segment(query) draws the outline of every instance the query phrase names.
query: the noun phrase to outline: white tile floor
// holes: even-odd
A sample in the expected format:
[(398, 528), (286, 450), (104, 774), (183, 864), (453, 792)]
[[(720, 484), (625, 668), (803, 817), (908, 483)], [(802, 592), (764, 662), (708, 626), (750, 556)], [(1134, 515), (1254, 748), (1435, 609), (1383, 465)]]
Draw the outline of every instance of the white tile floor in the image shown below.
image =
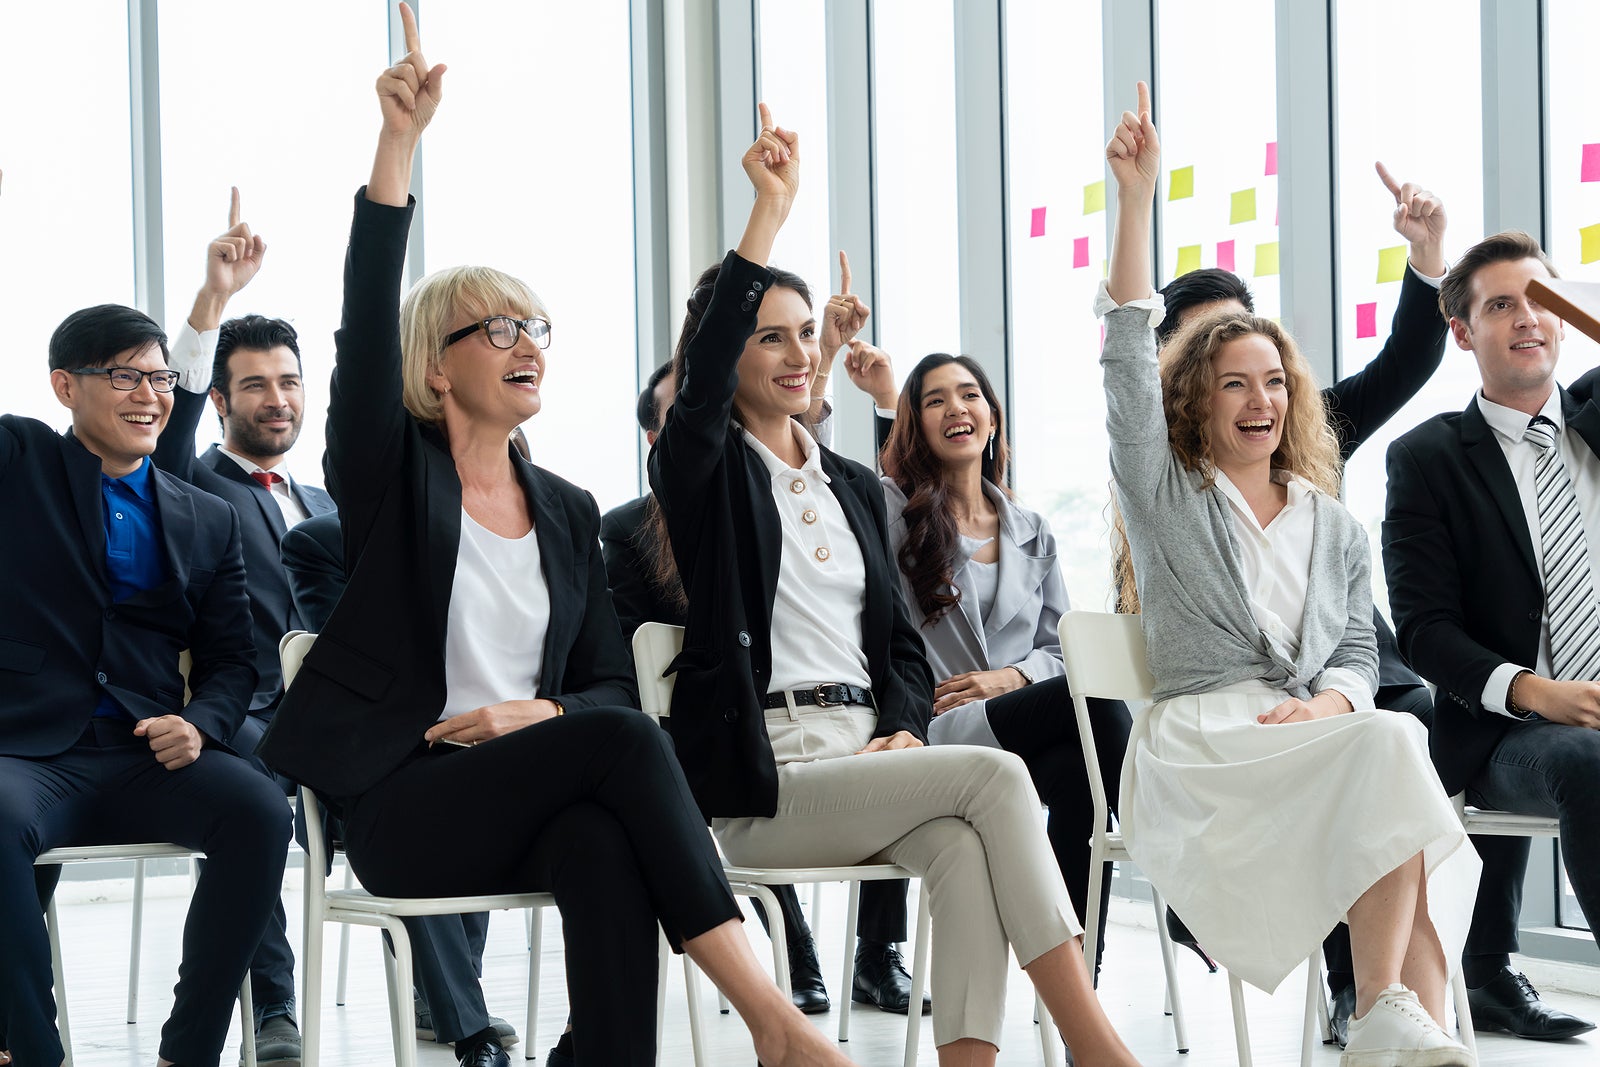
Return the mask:
[[(149, 881), (138, 1023), (124, 1023), (130, 912), (128, 882), (64, 883), (59, 900), (77, 1067), (145, 1067), (154, 1064), (161, 1023), (170, 1004), (187, 891), (184, 878), (156, 878)], [(1158, 952), (1147, 906), (1115, 901), (1101, 999), (1111, 1019), (1146, 1065), (1166, 1067), (1206, 1067), (1236, 1063), (1225, 977), (1210, 975), (1187, 953), (1180, 960), (1182, 988), (1189, 1020), (1191, 1052), (1183, 1057), (1174, 1052), (1171, 1023), (1161, 1013), (1163, 987)], [(337, 931), (333, 927), (326, 962), (323, 1063), (335, 1067), (393, 1064), (378, 934), (367, 929), (354, 930), (348, 1005), (333, 1006)], [(1247, 990), (1255, 1063), (1261, 1067), (1298, 1064), (1304, 976), (1291, 976), (1274, 997)], [(485, 987), (490, 1009), (523, 1029), (527, 959), (521, 914), (496, 914), (485, 962)], [(1496, 1035), (1479, 1035), (1482, 1064), (1588, 1067), (1600, 1062), (1600, 1034), (1557, 1044), (1538, 1044)], [(538, 1037), (532, 1048), (539, 1065), (562, 1027), (566, 1011), (559, 918), (552, 910), (546, 921)], [(846, 1052), (863, 1066), (900, 1064), (904, 1018), (855, 1007)], [(1008, 986), (1008, 1014), (1000, 1064), (1031, 1065), (1042, 1063), (1031, 1015), (1032, 989), (1018, 970)], [(714, 990), (703, 980), (708, 1063), (749, 1067), (755, 1057), (738, 1017), (716, 1015)], [(841, 964), (844, 889), (829, 885), (823, 892), (820, 947), (836, 1011), (849, 1000), (833, 989)], [(661, 1064), (692, 1064), (681, 968), (673, 968)], [(1600, 1000), (1547, 988), (1546, 1000), (1592, 1019), (1600, 1019)], [(447, 1067), (455, 1061), (446, 1046), (427, 1044), (418, 1049), (420, 1067)], [(301, 910), (295, 871), (284, 898), (294, 926)], [(923, 1024), (919, 1063), (936, 1063), (930, 1024)], [(1318, 1047), (1312, 1060), (1316, 1067), (1337, 1067), (1337, 1049)], [(223, 1056), (224, 1067), (238, 1062), (237, 1022)], [(760, 926), (752, 920), (746, 925), (763, 959), (769, 958)], [(815, 1017), (817, 1026), (835, 1033), (837, 1015)], [(530, 1046), (526, 1041), (512, 1052), (516, 1063)], [(299, 930), (290, 935), (298, 951)]]

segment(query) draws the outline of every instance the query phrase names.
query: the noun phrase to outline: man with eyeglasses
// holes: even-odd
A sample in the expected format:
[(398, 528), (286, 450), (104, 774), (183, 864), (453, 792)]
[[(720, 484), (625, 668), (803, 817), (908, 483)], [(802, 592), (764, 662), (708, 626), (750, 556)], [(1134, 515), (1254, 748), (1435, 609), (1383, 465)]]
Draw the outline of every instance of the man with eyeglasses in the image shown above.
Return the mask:
[[(237, 991), (279, 892), (289, 832), (288, 810), (279, 789), (225, 746), (246, 713), (255, 679), (239, 522), (229, 505), (155, 469), (149, 458), (170, 413), (177, 376), (167, 365), (166, 335), (151, 318), (129, 307), (102, 305), (74, 313), (56, 329), (49, 346), (50, 379), (56, 397), (71, 413), (72, 429), (63, 435), (37, 420), (0, 414), (0, 913), (7, 915), (0, 993), (12, 1053), (19, 1064), (59, 1065), (66, 1054), (55, 1026), (49, 942), (35, 892), (33, 861), (44, 850), (73, 843), (172, 842), (204, 852), (208, 860), (190, 903), (174, 1006), (161, 1036), (159, 1064), (216, 1064), (225, 1039)], [(192, 660), (186, 680), (179, 663), (185, 649)]]

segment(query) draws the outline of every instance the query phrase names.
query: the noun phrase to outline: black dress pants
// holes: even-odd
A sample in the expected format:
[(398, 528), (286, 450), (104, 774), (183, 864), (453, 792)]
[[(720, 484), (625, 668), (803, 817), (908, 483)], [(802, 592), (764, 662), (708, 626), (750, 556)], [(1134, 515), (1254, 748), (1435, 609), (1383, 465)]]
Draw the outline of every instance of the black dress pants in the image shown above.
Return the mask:
[[(988, 700), (986, 710), (990, 726), (1003, 748), (1022, 757), (1043, 803), (1049, 808), (1047, 834), (1073, 906), (1085, 925), (1096, 920), (1099, 931), (1096, 972), (1103, 954), (1110, 893), (1102, 893), (1099, 915), (1092, 920), (1084, 914), (1088, 902), (1093, 814), (1092, 801), (1069, 690), (1065, 677), (1044, 680)], [(1102, 780), (1111, 813), (1117, 810), (1120, 788), (1120, 773), (1131, 730), (1131, 716), (1124, 702), (1091, 698), (1087, 702)], [(1104, 864), (1104, 884), (1109, 888), (1111, 863)]]
[[(887, 944), (904, 942), (908, 939), (907, 880), (869, 881), (861, 883), (856, 934), (860, 940)], [(809, 930), (795, 887), (790, 885), (772, 887), (784, 917), (787, 936), (792, 941), (798, 931)], [(770, 926), (762, 906), (758, 900), (752, 899), (751, 903), (759, 919), (770, 934)]]
[(209, 861), (199, 879), (189, 907), (173, 1010), (161, 1033), (160, 1056), (188, 1067), (217, 1067), (238, 990), (280, 888), (289, 832), (289, 812), (279, 789), (236, 756), (206, 748), (194, 763), (173, 772), (161, 767), (144, 739), (134, 736), (132, 719), (96, 718), (72, 748), (48, 758), (0, 757), (0, 910), (5, 916), (5, 965), (0, 967), (0, 1021), (18, 1064), (59, 1064), (65, 1056), (56, 1027), (48, 936), (38, 902), (33, 861), (42, 851), (65, 845), (171, 842), (205, 853)]
[(366, 793), (344, 802), (347, 854), (364, 886), (377, 894), (428, 897), (538, 891), (552, 892), (563, 917), (566, 966), (577, 1062), (625, 1066), (654, 1064), (658, 920), (675, 947), (740, 915), (711, 839), (663, 730), (636, 709), (603, 708), (574, 711), (467, 749), (443, 746), (423, 750)]

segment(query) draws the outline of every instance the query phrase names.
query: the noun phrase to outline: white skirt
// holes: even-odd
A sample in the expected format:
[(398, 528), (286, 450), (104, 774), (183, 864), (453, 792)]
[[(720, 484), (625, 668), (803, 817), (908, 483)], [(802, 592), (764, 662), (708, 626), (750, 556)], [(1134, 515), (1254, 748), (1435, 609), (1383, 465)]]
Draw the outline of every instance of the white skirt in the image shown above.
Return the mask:
[(1428, 910), (1452, 972), (1457, 967), (1471, 917), (1481, 865), (1429, 759), (1425, 727), (1411, 715), (1386, 711), (1356, 712), (1308, 722), (1262, 725), (1255, 720), (1287, 697), (1261, 683), (1245, 683), (1211, 693), (1171, 698), (1137, 713), (1123, 769), (1119, 817), (1128, 852), (1207, 951), (1239, 978), (1269, 992), (1306, 959), (1366, 889), (1420, 851), (1425, 855)]

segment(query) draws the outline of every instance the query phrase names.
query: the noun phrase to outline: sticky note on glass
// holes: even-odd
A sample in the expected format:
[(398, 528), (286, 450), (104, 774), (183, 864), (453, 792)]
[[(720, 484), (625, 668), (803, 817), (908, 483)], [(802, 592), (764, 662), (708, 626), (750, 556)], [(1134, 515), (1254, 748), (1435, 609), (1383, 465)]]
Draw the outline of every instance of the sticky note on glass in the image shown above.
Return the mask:
[(1376, 336), (1376, 317), (1377, 306), (1376, 302), (1356, 304), (1356, 338), (1368, 338)]
[(1084, 185), (1083, 204), (1083, 214), (1087, 215), (1103, 211), (1106, 205), (1106, 184), (1103, 180)]
[(1583, 264), (1600, 260), (1600, 223), (1586, 227), (1580, 228), (1581, 250), (1580, 260)]
[(1256, 211), (1256, 190), (1252, 188), (1231, 193), (1230, 224), (1237, 224), (1255, 220), (1257, 216)]
[(1254, 275), (1259, 277), (1279, 274), (1279, 242), (1274, 242), (1257, 244), (1255, 254), (1255, 266)]
[(1278, 145), (1276, 141), (1265, 144), (1265, 159), (1264, 174), (1268, 176), (1278, 175)]
[(1383, 283), (1398, 281), (1403, 278), (1407, 261), (1407, 249), (1405, 245), (1400, 245), (1379, 250), (1379, 263), (1376, 281)]
[(1169, 201), (1188, 198), (1194, 196), (1194, 169), (1192, 165), (1173, 169), (1169, 175)]
[(1593, 144), (1583, 144), (1582, 151), (1581, 182), (1589, 182), (1600, 181), (1600, 143)]
[(1079, 237), (1074, 239), (1073, 246), (1073, 268), (1083, 268), (1089, 266), (1089, 237)]
[(1217, 246), (1217, 267), (1223, 270), (1235, 271), (1235, 240), (1220, 241)]
[(1032, 209), (1031, 220), (1030, 237), (1042, 237), (1045, 233), (1046, 207), (1037, 207)]
[(1201, 245), (1189, 245), (1177, 248), (1177, 257), (1174, 277), (1180, 277), (1192, 271), (1199, 269), (1201, 265)]

